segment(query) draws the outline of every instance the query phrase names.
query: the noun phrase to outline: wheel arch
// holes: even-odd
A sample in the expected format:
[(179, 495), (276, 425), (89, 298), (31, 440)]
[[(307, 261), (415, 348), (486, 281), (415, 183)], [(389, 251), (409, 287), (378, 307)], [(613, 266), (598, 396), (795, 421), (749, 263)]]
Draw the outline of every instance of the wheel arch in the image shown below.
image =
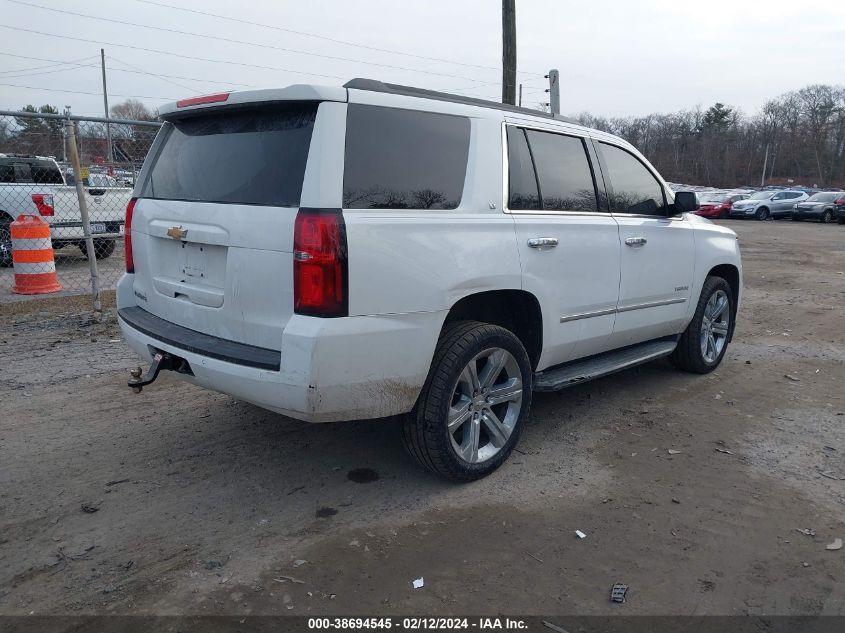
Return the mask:
[(543, 341), (543, 328), (542, 313), (538, 299), (531, 293), (524, 290), (509, 289), (479, 292), (463, 297), (452, 306), (444, 322), (444, 329), (449, 323), (459, 320), (474, 320), (500, 326), (510, 331), (519, 338), (525, 348), (531, 363), (532, 369), (536, 369), (542, 351)]
[(733, 297), (730, 331), (728, 341), (732, 340), (732, 338), (736, 323), (736, 316), (739, 302), (741, 287), (741, 282), (739, 269), (733, 264), (724, 263), (712, 267), (707, 273), (707, 277), (714, 276), (722, 278), (727, 282), (731, 289)]

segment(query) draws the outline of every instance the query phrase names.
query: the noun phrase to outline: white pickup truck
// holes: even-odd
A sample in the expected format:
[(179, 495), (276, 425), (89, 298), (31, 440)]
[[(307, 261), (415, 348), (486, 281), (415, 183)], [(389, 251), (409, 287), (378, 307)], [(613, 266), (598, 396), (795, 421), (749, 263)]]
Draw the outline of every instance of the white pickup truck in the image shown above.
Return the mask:
[[(83, 232), (79, 201), (75, 186), (68, 183), (55, 160), (47, 157), (0, 154), (0, 266), (11, 266), (11, 244), (9, 224), (21, 214), (39, 215), (51, 225), (51, 235), (54, 250), (70, 245), (78, 246), (83, 254), (87, 255)], [(131, 196), (131, 189), (117, 186), (116, 181), (103, 174), (91, 174), (85, 181), (85, 193), (97, 259), (108, 257), (114, 252), (115, 240), (123, 236), (124, 210)]]
[(126, 271), (117, 288), (119, 322), (128, 344), (152, 364), (144, 377), (139, 367), (128, 383), (137, 393), (166, 369), (193, 383), (311, 423), (398, 415), (409, 452), (421, 465), (448, 479), (464, 481), (487, 475), (507, 458), (528, 418), (533, 391), (553, 391), (665, 356), (685, 372), (706, 373), (719, 366), (731, 339), (742, 290), (740, 252), (735, 232), (690, 213), (698, 207), (694, 192), (673, 193), (640, 152), (620, 138), (531, 110), (368, 80), (354, 80), (341, 87), (302, 85), (189, 99), (161, 108), (164, 124), (140, 174), (127, 212)]

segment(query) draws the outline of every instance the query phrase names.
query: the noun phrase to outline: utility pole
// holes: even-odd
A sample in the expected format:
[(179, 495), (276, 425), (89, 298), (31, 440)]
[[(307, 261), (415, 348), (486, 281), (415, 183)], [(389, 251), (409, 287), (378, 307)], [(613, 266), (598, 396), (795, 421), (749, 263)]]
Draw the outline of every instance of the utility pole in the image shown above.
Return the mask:
[[(110, 118), (107, 91), (106, 71), (104, 49), (101, 48), (101, 67), (102, 73), (103, 95), (105, 115), (106, 120)], [(107, 151), (106, 164), (108, 165), (112, 162), (113, 158), (112, 138), (111, 133), (110, 124), (107, 120), (106, 124), (107, 142)]]
[(523, 84), (521, 82), (519, 85), (519, 92), (518, 103), (519, 107), (523, 107), (522, 106)]
[(515, 8), (515, 0), (502, 0), (502, 103), (516, 105), (516, 79), (517, 57)]
[(550, 94), (550, 109), (552, 114), (556, 115), (560, 115), (560, 104), (559, 81), (559, 71), (556, 69), (551, 69), (548, 75), (544, 76), (549, 80), (549, 88), (545, 91)]
[(769, 149), (770, 145), (767, 141), (765, 153), (764, 163), (761, 180), (761, 187), (765, 187), (766, 176), (766, 172), (768, 164)]
[[(68, 151), (67, 146), (68, 136), (67, 127), (65, 124), (62, 129), (63, 139), (63, 162), (66, 163), (68, 162)], [(64, 110), (65, 122), (70, 121), (71, 109), (71, 105), (65, 105)]]
[(65, 123), (70, 153), (70, 160), (74, 173), (76, 190), (82, 223), (83, 232), (90, 272), (93, 306), (97, 321), (101, 317), (102, 311), (97, 260), (93, 237), (91, 232), (90, 219), (82, 176), (82, 169), (77, 141), (75, 123), (69, 119)]

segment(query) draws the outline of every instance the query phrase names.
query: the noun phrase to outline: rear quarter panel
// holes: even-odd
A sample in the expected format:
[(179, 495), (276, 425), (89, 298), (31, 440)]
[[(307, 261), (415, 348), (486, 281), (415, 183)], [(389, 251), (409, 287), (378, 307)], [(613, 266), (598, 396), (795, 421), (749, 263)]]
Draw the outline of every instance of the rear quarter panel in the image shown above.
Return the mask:
[[(460, 299), (471, 294), (492, 290), (521, 288), (521, 275), (513, 219), (501, 211), (502, 183), (501, 116), (491, 117), (488, 110), (483, 117), (472, 118), (469, 157), (463, 195), (460, 205), (455, 210), (412, 210), (344, 209), (349, 251), (349, 315), (366, 315), (420, 312), (443, 312), (443, 316)], [(430, 111), (448, 111), (450, 104), (426, 102)], [(427, 343), (432, 352), (436, 339)]]

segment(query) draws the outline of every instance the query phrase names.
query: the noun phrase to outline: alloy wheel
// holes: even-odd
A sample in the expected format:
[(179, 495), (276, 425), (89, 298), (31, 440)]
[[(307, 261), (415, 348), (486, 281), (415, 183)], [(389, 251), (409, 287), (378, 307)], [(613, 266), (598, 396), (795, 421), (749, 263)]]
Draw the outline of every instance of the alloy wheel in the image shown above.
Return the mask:
[(511, 353), (501, 348), (489, 348), (476, 355), (465, 367), (458, 378), (452, 395), (448, 418), (448, 430), (452, 448), (461, 459), (469, 463), (482, 463), (494, 457), (506, 444), (519, 418), (522, 405), (523, 387), (519, 364)]
[(10, 227), (8, 224), (0, 225), (0, 266), (6, 266), (11, 265), (12, 259), (12, 245)]
[(727, 342), (730, 320), (729, 300), (727, 294), (722, 290), (718, 290), (711, 295), (705, 307), (700, 332), (700, 343), (702, 356), (708, 364), (714, 363), (720, 356)]

